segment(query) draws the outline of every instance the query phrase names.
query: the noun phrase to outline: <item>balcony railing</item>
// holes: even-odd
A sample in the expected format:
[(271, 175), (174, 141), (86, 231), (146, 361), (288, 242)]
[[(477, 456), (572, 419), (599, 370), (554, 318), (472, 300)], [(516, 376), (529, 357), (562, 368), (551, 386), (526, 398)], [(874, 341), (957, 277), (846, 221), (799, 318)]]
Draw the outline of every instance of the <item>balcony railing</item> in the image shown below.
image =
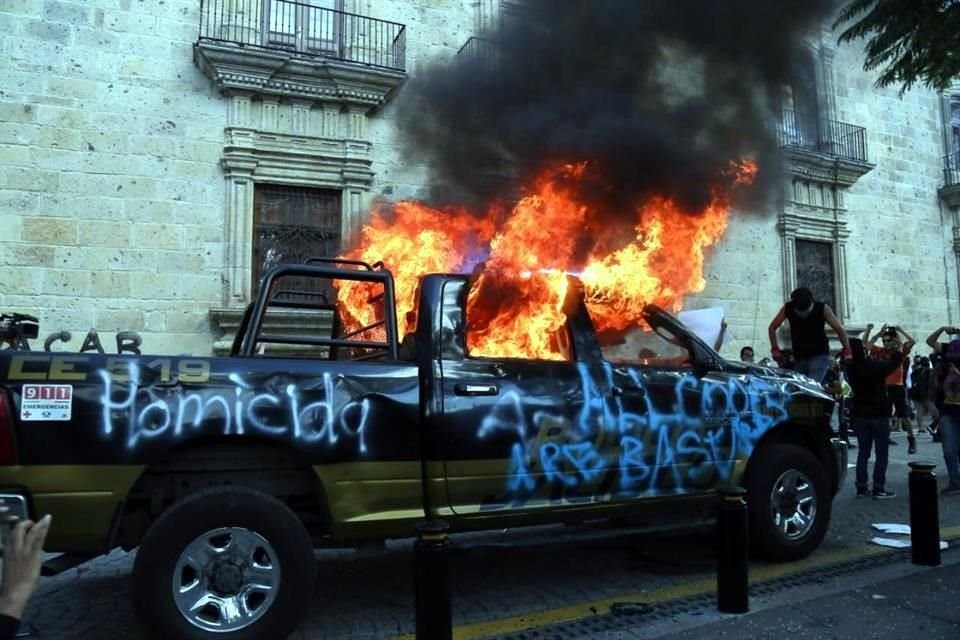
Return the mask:
[(943, 157), (944, 177), (944, 187), (960, 186), (960, 151), (955, 151)]
[(401, 24), (314, 6), (290, 0), (201, 0), (201, 11), (199, 37), (201, 41), (227, 42), (248, 47), (287, 52), (307, 57), (320, 57), (401, 71), (405, 71), (405, 26)]
[(777, 128), (778, 141), (781, 147), (804, 149), (833, 156), (863, 162), (867, 162), (866, 133), (865, 128), (842, 122), (821, 118), (806, 117), (803, 113), (790, 110), (783, 110)]

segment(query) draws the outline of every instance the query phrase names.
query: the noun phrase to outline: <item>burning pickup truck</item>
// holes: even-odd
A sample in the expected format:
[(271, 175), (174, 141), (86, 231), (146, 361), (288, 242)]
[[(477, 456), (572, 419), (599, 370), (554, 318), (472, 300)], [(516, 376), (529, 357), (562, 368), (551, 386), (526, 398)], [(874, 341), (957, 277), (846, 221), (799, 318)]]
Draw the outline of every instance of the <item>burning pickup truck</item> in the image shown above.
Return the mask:
[[(791, 560), (809, 555), (823, 539), (846, 467), (846, 448), (829, 428), (832, 399), (803, 376), (726, 361), (664, 310), (645, 306), (640, 328), (629, 334), (596, 332), (577, 279), (565, 275), (564, 323), (541, 336), (551, 357), (521, 358), (476, 353), (470, 346), (470, 276), (429, 274), (418, 281), (415, 312), (397, 318), (393, 276), (388, 270), (353, 261), (323, 260), (310, 264), (277, 266), (265, 276), (257, 300), (248, 309), (229, 358), (208, 358), (0, 351), (0, 491), (8, 503), (23, 503), (25, 515), (54, 514), (48, 547), (81, 558), (139, 546), (133, 573), (134, 606), (146, 628), (162, 638), (285, 638), (311, 602), (315, 547), (413, 535), (417, 522), (441, 519), (460, 531), (604, 518), (678, 516), (700, 519), (712, 513), (717, 488), (741, 485), (748, 491), (753, 549), (770, 559)], [(363, 294), (372, 311), (365, 325), (344, 324), (337, 301), (329, 302), (318, 282)], [(312, 323), (330, 328), (313, 332), (288, 328)], [(275, 321), (290, 314), (303, 316), (299, 325)]]

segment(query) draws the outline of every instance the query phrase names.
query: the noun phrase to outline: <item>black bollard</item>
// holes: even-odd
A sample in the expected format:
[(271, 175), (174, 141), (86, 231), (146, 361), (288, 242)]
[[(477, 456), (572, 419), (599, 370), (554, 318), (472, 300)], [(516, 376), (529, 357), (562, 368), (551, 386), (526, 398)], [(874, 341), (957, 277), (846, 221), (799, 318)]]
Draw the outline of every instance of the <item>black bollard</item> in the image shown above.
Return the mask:
[(912, 562), (914, 564), (930, 566), (937, 566), (941, 564), (937, 485), (936, 476), (933, 471), (936, 465), (929, 463), (909, 462), (911, 470), (908, 475)]
[(748, 592), (748, 516), (747, 505), (744, 499), (745, 491), (738, 487), (719, 489), (721, 498), (717, 519), (718, 557), (717, 582), (717, 598), (718, 610), (725, 613), (745, 613), (749, 611)]
[(416, 640), (452, 640), (452, 614), (449, 579), (448, 550), (451, 544), (447, 534), (449, 528), (446, 523), (439, 521), (432, 521), (418, 527), (418, 537), (414, 546), (415, 580), (415, 616)]

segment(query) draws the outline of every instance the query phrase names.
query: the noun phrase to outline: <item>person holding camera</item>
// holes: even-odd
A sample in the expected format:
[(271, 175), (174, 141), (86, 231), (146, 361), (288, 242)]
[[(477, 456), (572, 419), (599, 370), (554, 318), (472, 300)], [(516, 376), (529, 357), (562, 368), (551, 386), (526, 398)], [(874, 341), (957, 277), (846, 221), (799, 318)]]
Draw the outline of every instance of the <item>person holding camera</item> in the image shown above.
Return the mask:
[[(858, 441), (858, 450), (855, 479), (858, 498), (871, 496), (875, 499), (887, 499), (895, 497), (896, 493), (886, 490), (885, 483), (889, 449), (890, 407), (885, 379), (893, 371), (901, 367), (903, 357), (900, 352), (893, 352), (889, 358), (882, 360), (868, 357), (862, 341), (856, 338), (849, 340), (853, 356), (847, 366), (847, 379), (853, 391), (851, 416), (854, 432)], [(872, 494), (869, 488), (867, 465), (873, 449), (875, 454), (872, 482)]]
[[(907, 405), (907, 396), (905, 384), (905, 372), (903, 366), (889, 374), (886, 380), (887, 394), (892, 404), (894, 414), (891, 431), (902, 430), (907, 433), (908, 441), (908, 454), (916, 454), (916, 440), (913, 429), (910, 410)], [(909, 362), (908, 356), (916, 342), (912, 337), (901, 328), (897, 326), (884, 325), (878, 334), (870, 337), (873, 328), (873, 324), (868, 324), (863, 341), (869, 345), (869, 354), (874, 357), (883, 360), (889, 359), (893, 353), (899, 352), (905, 362)], [(882, 341), (882, 348), (874, 345), (878, 336)]]
[[(927, 339), (927, 343), (939, 357), (938, 371), (940, 422), (939, 430), (946, 469), (949, 477), (949, 484), (941, 493), (945, 495), (960, 494), (960, 331), (955, 327), (943, 326), (932, 333)], [(940, 342), (940, 336), (945, 333), (952, 338), (946, 343)]]

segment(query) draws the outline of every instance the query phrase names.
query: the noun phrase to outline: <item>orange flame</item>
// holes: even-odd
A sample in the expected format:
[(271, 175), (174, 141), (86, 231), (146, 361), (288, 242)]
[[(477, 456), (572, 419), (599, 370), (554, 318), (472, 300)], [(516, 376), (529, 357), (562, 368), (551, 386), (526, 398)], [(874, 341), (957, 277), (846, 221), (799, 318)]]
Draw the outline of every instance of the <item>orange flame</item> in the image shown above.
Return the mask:
[[(634, 237), (618, 238), (618, 230), (604, 226), (595, 211), (579, 199), (576, 188), (588, 164), (582, 163), (544, 172), (498, 226), (502, 212), (494, 206), (481, 218), (460, 209), (441, 211), (410, 200), (393, 205), (390, 221), (381, 209), (374, 212), (370, 223), (363, 228), (361, 246), (342, 257), (373, 262), (383, 260), (395, 277), (398, 323), (414, 308), (418, 278), (427, 273), (471, 272), (481, 260), (483, 268), (472, 280), (467, 302), (467, 348), (471, 355), (559, 360), (566, 357), (560, 329), (565, 324), (564, 304), (569, 283), (566, 273), (578, 272), (584, 288), (586, 304), (597, 330), (621, 330), (641, 324), (640, 311), (649, 302), (675, 311), (680, 310), (685, 294), (704, 290), (703, 267), (706, 249), (717, 242), (727, 227), (730, 206), (729, 193), (715, 188), (712, 202), (701, 212), (685, 212), (669, 199), (656, 196), (634, 208)], [(366, 325), (375, 320), (375, 311), (371, 308), (369, 284), (343, 281), (338, 293), (346, 327)], [(758, 168), (751, 160), (733, 164), (726, 178), (729, 188), (752, 183)], [(581, 256), (585, 238), (593, 248)]]

